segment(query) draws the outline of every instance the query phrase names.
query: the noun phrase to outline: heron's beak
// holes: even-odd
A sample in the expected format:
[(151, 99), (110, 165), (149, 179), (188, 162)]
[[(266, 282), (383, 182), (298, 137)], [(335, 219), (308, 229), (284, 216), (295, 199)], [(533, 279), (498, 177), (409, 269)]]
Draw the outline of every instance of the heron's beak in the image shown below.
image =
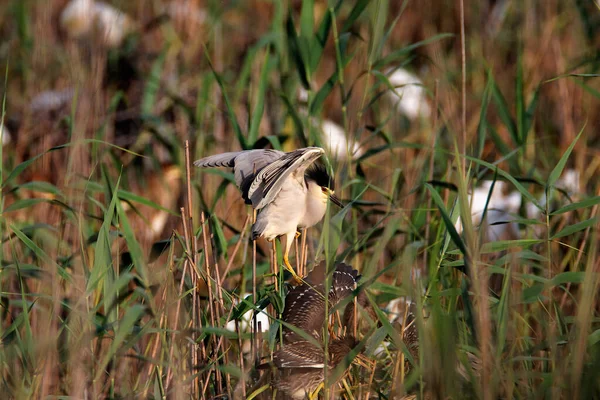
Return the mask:
[(330, 190), (329, 193), (329, 197), (333, 204), (334, 204), (341, 208), (344, 208), (344, 204), (341, 201), (337, 196), (335, 196), (334, 192)]

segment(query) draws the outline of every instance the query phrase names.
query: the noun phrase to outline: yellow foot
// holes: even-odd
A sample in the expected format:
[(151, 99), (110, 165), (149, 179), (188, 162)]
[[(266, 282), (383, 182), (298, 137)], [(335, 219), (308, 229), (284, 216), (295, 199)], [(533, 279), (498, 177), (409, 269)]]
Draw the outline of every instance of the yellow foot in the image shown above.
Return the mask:
[(300, 231), (296, 231), (295, 236), (295, 238), (299, 238), (301, 236), (301, 232)]
[(309, 400), (318, 399), (318, 394), (320, 391), (320, 390), (324, 388), (324, 384), (322, 381), (317, 388), (309, 395)]
[(292, 275), (292, 279), (295, 284), (298, 285), (302, 284), (303, 282), (302, 278), (299, 276), (297, 274), (289, 262), (287, 255), (284, 255), (284, 264), (285, 266)]

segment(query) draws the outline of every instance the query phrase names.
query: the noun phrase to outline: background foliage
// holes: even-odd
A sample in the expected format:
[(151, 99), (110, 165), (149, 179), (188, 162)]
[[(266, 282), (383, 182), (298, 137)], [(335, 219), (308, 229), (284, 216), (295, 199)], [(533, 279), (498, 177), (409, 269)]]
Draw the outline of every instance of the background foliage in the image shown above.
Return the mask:
[[(10, 132), (11, 142), (2, 147), (0, 314), (2, 391), (15, 398), (64, 396), (83, 398), (248, 396), (254, 388), (256, 356), (242, 351), (251, 334), (225, 328), (229, 319), (239, 319), (248, 308), (265, 308), (276, 319), (282, 309), (284, 291), (274, 291), (268, 244), (258, 241), (256, 252), (248, 238), (249, 215), (227, 171), (186, 172), (185, 141), (189, 141), (191, 159), (218, 152), (269, 146), (286, 150), (323, 143), (317, 126), (324, 119), (334, 120), (365, 152), (354, 159), (329, 157), (346, 209), (331, 211), (323, 223), (307, 232), (307, 259), (345, 260), (360, 270), (373, 303), (384, 309), (393, 298), (411, 299), (418, 307), (419, 353), (407, 375), (398, 360), (411, 356), (384, 310), (366, 338), (366, 354), (374, 360), (373, 373), (354, 364), (343, 393), (348, 398), (388, 398), (427, 393), (440, 397), (589, 398), (600, 396), (599, 270), (598, 242), (600, 86), (596, 77), (600, 64), (600, 11), (596, 2), (579, 0), (464, 0), (465, 65), (461, 56), (461, 12), (458, 1), (193, 1), (110, 2), (133, 20), (131, 32), (119, 46), (107, 48), (98, 34), (73, 40), (58, 23), (67, 1), (8, 0), (0, 3), (0, 26), (4, 133)], [(503, 181), (521, 196), (518, 236), (490, 243), (481, 237), (468, 214), (467, 195), (483, 179)], [(399, 114), (384, 96), (397, 88), (387, 78), (391, 68), (406, 68), (421, 77), (433, 114), (413, 120)], [(560, 191), (560, 178), (567, 169), (579, 171), (579, 192)], [(277, 343), (275, 319), (269, 332), (261, 336), (259, 356), (268, 356)], [(252, 288), (253, 256), (257, 258), (257, 299), (239, 302)], [(500, 275), (500, 290), (490, 294), (491, 274)], [(458, 214), (465, 216), (462, 236), (453, 228)], [(307, 104), (301, 105), (298, 89), (308, 90)], [(381, 343), (390, 343), (382, 355), (372, 356)], [(534, 219), (527, 215), (528, 204), (540, 210)]]

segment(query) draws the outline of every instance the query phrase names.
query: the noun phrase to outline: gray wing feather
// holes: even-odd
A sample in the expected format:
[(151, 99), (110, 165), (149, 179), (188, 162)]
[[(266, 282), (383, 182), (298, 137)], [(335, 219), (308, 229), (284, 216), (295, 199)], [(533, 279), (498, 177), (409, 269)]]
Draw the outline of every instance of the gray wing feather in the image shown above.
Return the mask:
[(280, 151), (267, 149), (268, 150), (252, 150), (224, 153), (203, 158), (194, 162), (195, 167), (228, 167), (234, 169), (234, 175), (237, 186), (241, 187), (243, 180), (248, 176), (256, 172), (260, 171), (268, 165), (282, 157), (285, 153)]
[(324, 153), (324, 149), (317, 147), (307, 147), (309, 148), (300, 149), (293, 152), (287, 153), (261, 170), (252, 183), (248, 192), (248, 196), (255, 208), (260, 209), (271, 203), (279, 193), (285, 181), (290, 175), (294, 174), (298, 179), (303, 178), (304, 173), (309, 166)]
[(235, 179), (238, 186), (241, 186), (241, 183), (246, 177), (258, 172), (285, 155), (285, 153), (277, 150), (268, 149), (266, 150), (250, 150), (242, 152), (235, 160), (234, 171)]
[(234, 167), (234, 162), (236, 157), (240, 155), (243, 152), (228, 152), (203, 158), (195, 161), (194, 164), (197, 167), (203, 168), (218, 167)]

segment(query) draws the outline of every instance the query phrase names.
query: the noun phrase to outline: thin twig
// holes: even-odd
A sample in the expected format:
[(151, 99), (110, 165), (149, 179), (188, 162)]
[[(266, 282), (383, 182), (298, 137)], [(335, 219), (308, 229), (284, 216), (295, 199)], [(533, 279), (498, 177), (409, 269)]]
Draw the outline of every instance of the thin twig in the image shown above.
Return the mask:
[[(258, 328), (257, 325), (257, 315), (256, 311), (253, 311), (252, 325), (251, 344), (251, 350), (253, 359), (253, 363), (258, 362), (257, 353), (258, 352), (257, 333)], [(254, 305), (257, 303), (256, 282), (256, 264), (257, 260), (256, 253), (256, 240), (253, 239), (252, 243), (253, 245), (252, 270), (252, 302)], [(253, 224), (256, 222), (257, 212), (255, 208), (253, 211)]]
[[(189, 250), (188, 257), (191, 255), (193, 262), (192, 268), (197, 272), (191, 275), (192, 284), (197, 289), (199, 280), (198, 281), (199, 274), (197, 270), (197, 242), (193, 230), (192, 202), (191, 179), (191, 162), (189, 141), (185, 140), (185, 147), (186, 190), (187, 204), (187, 219), (182, 208), (182, 216), (184, 219), (184, 229), (187, 228), (185, 234), (187, 245)], [(196, 291), (192, 292), (193, 297), (192, 304), (192, 345), (191, 349), (192, 353), (192, 365), (198, 365), (198, 357), (196, 341), (196, 334), (198, 326), (197, 309), (198, 311), (198, 297)], [(192, 395), (196, 394), (199, 387), (199, 376), (197, 375), (192, 384)], [(210, 283), (207, 278), (207, 287)]]
[(244, 241), (244, 237), (249, 221), (249, 216), (247, 216), (245, 220), (244, 224), (240, 233), (240, 237), (234, 248), (234, 250), (230, 257), (229, 261), (223, 274), (221, 279), (219, 281), (220, 288), (223, 284), (223, 281), (226, 279), (241, 245)]
[(461, 57), (462, 79), (462, 91), (461, 95), (462, 99), (462, 118), (461, 122), (462, 126), (461, 153), (463, 155), (461, 164), (463, 177), (466, 173), (466, 152), (467, 131), (466, 120), (466, 57), (465, 34), (464, 0), (460, 0), (460, 17), (461, 39)]
[[(434, 101), (432, 129), (433, 134), (432, 134), (430, 150), (429, 166), (428, 177), (429, 181), (433, 181), (433, 175), (435, 152), (435, 145), (437, 137), (436, 132), (438, 118), (439, 96), (439, 81), (436, 79), (434, 86)], [(426, 244), (429, 244), (430, 232), (430, 224), (431, 214), (429, 211), (426, 213), (425, 236)], [(423, 261), (422, 272), (428, 272), (428, 251), (424, 251)], [(430, 195), (428, 197), (428, 203), (427, 210), (431, 209), (432, 205), (432, 199)]]
[[(214, 299), (212, 291), (212, 280), (210, 270), (210, 266), (208, 250), (209, 249), (208, 232), (208, 224), (203, 211), (200, 215), (201, 219), (202, 231), (204, 252), (205, 268), (208, 296), (211, 325), (216, 327), (215, 320)], [(221, 388), (221, 377), (220, 370), (215, 369), (216, 377), (216, 382), (217, 388)], [(213, 346), (216, 342), (216, 334), (211, 335)], [(217, 353), (213, 353), (216, 362), (218, 358)]]
[(301, 261), (302, 269), (304, 273), (305, 276), (306, 274), (307, 252), (307, 237), (306, 233), (308, 229), (304, 228), (301, 233), (302, 237), (302, 257)]
[[(178, 332), (178, 325), (181, 302), (185, 277), (188, 265), (188, 263), (184, 261), (184, 266), (182, 276), (180, 281), (179, 290), (179, 294), (176, 309), (174, 321), (174, 332)], [(170, 385), (170, 381), (172, 377), (172, 369), (170, 361), (169, 366), (166, 376), (167, 376), (165, 385), (165, 389), (168, 389)], [(174, 348), (175, 339), (172, 337), (170, 345), (169, 354), (169, 360), (172, 360)]]

